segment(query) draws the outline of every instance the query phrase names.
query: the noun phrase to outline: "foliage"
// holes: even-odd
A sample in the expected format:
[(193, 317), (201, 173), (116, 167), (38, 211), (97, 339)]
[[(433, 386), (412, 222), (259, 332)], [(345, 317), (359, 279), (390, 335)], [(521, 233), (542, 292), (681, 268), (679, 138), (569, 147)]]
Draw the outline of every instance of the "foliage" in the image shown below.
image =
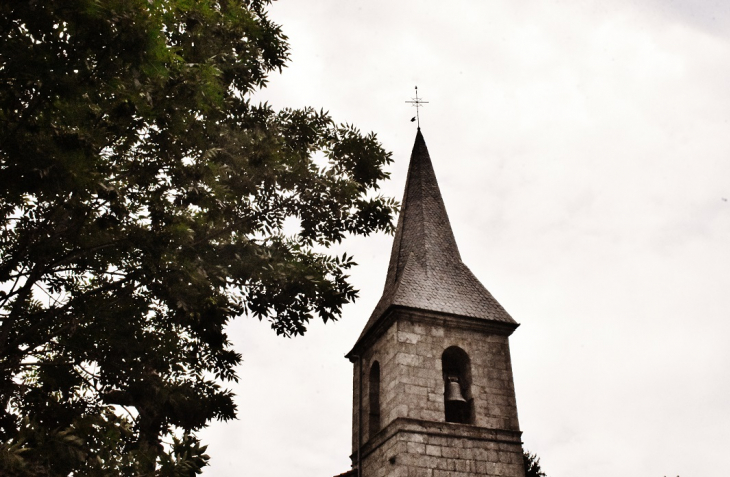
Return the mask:
[[(346, 275), (353, 258), (328, 255), (325, 248), (351, 234), (391, 231), (396, 202), (375, 194), (390, 158), (373, 134), (364, 135), (352, 126), (335, 124), (327, 113), (309, 108), (275, 110), (267, 104), (252, 104), (251, 93), (266, 86), (267, 74), (282, 70), (288, 58), (286, 36), (267, 16), (268, 0), (11, 0), (0, 3), (0, 343), (0, 473), (20, 475), (195, 475), (208, 460), (194, 433), (213, 419), (231, 420), (237, 414), (232, 394), (222, 386), (233, 379), (242, 356), (232, 349), (224, 328), (234, 316), (247, 315), (269, 320), (275, 332), (288, 337), (304, 333), (309, 319), (337, 320), (343, 305), (357, 296)], [(292, 216), (300, 222), (299, 232), (284, 237), (282, 224)]]
[(546, 474), (542, 470), (540, 466), (540, 458), (534, 454), (524, 450), (523, 455), (523, 462), (524, 464), (526, 477), (546, 477)]

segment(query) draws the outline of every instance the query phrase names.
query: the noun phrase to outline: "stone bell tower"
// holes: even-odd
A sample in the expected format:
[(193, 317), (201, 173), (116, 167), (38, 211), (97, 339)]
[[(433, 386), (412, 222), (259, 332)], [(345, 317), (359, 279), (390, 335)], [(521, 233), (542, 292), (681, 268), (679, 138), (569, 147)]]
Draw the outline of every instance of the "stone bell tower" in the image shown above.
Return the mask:
[(523, 477), (521, 433), (519, 429), (508, 338), (518, 325), (462, 262), (450, 225), (424, 139), (419, 127), (412, 153), (401, 211), (394, 239), (383, 295), (352, 350), (346, 356), (354, 365), (354, 382), (352, 454), (353, 470), (347, 474), (362, 477), (439, 477), (500, 476)]

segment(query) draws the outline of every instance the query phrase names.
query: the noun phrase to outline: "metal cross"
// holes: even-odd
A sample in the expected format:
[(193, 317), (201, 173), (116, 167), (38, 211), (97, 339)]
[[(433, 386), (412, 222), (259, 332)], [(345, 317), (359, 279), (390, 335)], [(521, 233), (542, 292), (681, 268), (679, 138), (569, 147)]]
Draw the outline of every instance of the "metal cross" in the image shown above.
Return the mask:
[(413, 105), (417, 110), (417, 114), (415, 118), (418, 122), (417, 123), (419, 130), (420, 128), (420, 123), (419, 108), (423, 106), (423, 104), (428, 104), (428, 101), (424, 101), (422, 100), (418, 97), (418, 93), (417, 86), (415, 88), (416, 94), (414, 99), (413, 97), (411, 101), (406, 101), (406, 103), (409, 103)]

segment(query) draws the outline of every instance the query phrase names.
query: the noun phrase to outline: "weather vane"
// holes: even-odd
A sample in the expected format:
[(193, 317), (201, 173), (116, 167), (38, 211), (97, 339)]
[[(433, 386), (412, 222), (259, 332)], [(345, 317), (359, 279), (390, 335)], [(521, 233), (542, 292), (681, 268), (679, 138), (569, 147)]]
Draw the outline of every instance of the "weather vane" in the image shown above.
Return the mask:
[(412, 118), (411, 122), (417, 121), (418, 128), (420, 129), (420, 122), (419, 109), (423, 104), (427, 104), (429, 101), (424, 101), (418, 97), (417, 85), (415, 88), (416, 94), (414, 99), (413, 97), (411, 101), (406, 101), (406, 103), (410, 103), (417, 109), (417, 113), (416, 117)]

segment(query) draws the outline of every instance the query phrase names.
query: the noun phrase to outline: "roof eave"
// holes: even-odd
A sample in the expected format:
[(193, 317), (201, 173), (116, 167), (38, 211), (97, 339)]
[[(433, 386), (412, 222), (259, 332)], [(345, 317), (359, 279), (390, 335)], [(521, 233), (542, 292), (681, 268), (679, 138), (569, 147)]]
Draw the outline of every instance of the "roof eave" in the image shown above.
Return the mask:
[(354, 364), (361, 355), (362, 349), (366, 348), (384, 334), (395, 320), (400, 316), (412, 318), (425, 323), (434, 324), (440, 324), (445, 326), (506, 336), (510, 336), (521, 324), (514, 322), (508, 322), (429, 310), (399, 305), (390, 305), (377, 320), (375, 325), (359, 338), (353, 347), (344, 357)]

